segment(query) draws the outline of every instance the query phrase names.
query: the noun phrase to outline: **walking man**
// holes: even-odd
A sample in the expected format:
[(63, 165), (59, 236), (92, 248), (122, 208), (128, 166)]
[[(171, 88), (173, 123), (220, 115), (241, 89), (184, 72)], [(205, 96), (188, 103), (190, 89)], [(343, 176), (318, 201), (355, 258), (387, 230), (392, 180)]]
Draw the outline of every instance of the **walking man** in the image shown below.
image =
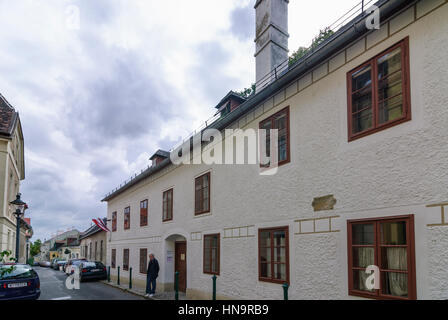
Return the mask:
[(157, 259), (155, 259), (154, 254), (150, 253), (149, 256), (149, 261), (147, 271), (147, 277), (146, 296), (149, 297), (153, 297), (155, 293), (156, 287), (156, 280), (158, 276), (159, 269), (159, 265)]

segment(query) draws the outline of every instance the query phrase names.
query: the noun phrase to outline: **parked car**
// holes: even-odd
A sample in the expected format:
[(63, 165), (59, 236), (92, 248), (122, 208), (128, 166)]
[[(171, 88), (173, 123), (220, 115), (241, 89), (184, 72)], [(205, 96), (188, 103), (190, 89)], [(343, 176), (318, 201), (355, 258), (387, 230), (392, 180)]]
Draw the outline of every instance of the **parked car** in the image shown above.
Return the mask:
[(67, 262), (64, 260), (59, 260), (54, 264), (53, 269), (55, 270), (59, 270), (61, 266), (63, 267)]
[(0, 300), (37, 300), (40, 295), (40, 280), (38, 275), (31, 266), (24, 264), (0, 264), (0, 269), (3, 271), (12, 267), (12, 271), (4, 273), (0, 271)]
[(33, 266), (39, 266), (39, 262), (35, 261), (33, 262)]
[(48, 261), (41, 261), (40, 263), (39, 261), (39, 266), (44, 267), (50, 267), (51, 263)]
[(63, 260), (59, 258), (55, 258), (51, 260), (51, 264), (50, 266), (53, 270), (55, 266), (59, 260)]
[(79, 278), (81, 282), (85, 280), (92, 279), (99, 280), (103, 280), (107, 279), (107, 272), (106, 268), (101, 262), (95, 261), (82, 261), (79, 266)]
[(75, 268), (78, 267), (81, 262), (86, 261), (86, 259), (70, 259), (65, 266), (65, 271), (66, 275), (69, 275), (74, 272)]

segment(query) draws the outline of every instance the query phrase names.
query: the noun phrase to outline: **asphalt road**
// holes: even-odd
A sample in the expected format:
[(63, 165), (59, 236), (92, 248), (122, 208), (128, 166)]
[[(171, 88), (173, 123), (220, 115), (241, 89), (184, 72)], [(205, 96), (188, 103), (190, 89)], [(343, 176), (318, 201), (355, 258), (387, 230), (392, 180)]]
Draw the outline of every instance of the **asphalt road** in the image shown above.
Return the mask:
[(64, 272), (58, 271), (49, 268), (33, 267), (39, 276), (41, 285), (41, 295), (39, 300), (143, 300), (143, 298), (110, 286), (99, 281), (80, 282), (80, 290), (70, 290), (66, 288), (65, 282), (67, 278)]

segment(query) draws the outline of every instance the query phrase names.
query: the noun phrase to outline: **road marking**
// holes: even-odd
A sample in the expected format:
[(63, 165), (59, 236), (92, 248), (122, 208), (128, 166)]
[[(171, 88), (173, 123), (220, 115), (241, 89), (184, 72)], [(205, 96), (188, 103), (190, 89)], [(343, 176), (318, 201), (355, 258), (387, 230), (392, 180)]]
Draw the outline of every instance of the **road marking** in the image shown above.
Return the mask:
[(50, 300), (67, 300), (71, 299), (71, 296), (67, 296), (65, 297), (54, 298)]

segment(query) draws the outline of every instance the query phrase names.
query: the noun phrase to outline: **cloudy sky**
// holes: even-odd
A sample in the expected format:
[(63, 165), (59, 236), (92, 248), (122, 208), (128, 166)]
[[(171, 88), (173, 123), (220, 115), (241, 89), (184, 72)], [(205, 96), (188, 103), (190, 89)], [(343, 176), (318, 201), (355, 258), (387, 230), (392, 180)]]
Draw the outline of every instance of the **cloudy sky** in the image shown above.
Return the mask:
[[(255, 78), (254, 57), (254, 0), (169, 0), (45, 0), (0, 0), (0, 92), (20, 113), (25, 139), (26, 177), (21, 186), (23, 197), (30, 207), (26, 214), (32, 219), (35, 236), (32, 240), (48, 238), (59, 230), (65, 230), (73, 226), (81, 231), (90, 226), (92, 218), (106, 215), (106, 205), (100, 201), (105, 194), (133, 174), (148, 166), (150, 157), (157, 148), (169, 149), (214, 113), (214, 106), (230, 89), (237, 90), (249, 87)], [(290, 0), (289, 9), (290, 50), (309, 45), (313, 37), (360, 1), (356, 0)]]

